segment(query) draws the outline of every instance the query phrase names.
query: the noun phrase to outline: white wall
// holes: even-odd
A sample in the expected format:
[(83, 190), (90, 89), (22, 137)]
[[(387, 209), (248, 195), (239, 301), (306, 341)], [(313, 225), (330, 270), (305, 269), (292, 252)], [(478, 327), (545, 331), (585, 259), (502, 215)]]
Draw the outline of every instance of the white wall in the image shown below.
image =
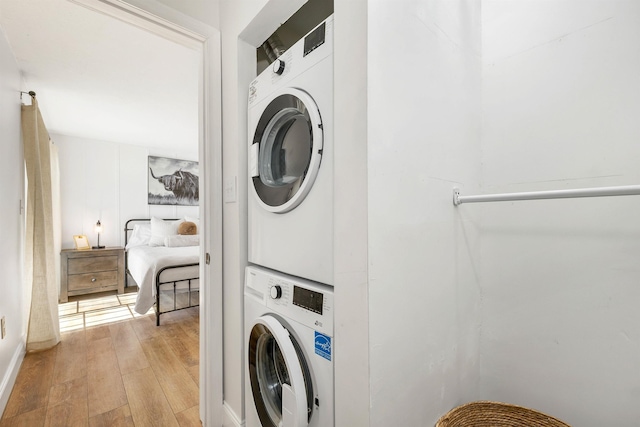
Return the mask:
[(334, 2), (334, 217), (334, 265), (335, 339), (334, 343), (335, 419), (337, 426), (370, 426), (371, 402), (370, 398), (369, 327), (368, 238), (368, 166), (367, 162), (368, 126), (368, 71), (367, 54), (368, 2), (364, 1)]
[(433, 425), (441, 414), (477, 395), (478, 375), (480, 304), (479, 281), (475, 268), (478, 258), (478, 218), (473, 212), (461, 215), (452, 204), (451, 194), (454, 186), (477, 192), (480, 175), (480, 7), (477, 2), (441, 0), (437, 1), (370, 1), (368, 17), (368, 76), (369, 80), (368, 153), (368, 185), (370, 334), (371, 426), (407, 425)]
[(206, 34), (208, 33), (209, 28), (204, 28), (201, 24), (213, 28), (219, 28), (219, 0), (123, 0), (124, 2), (160, 17), (174, 24), (180, 25), (184, 28)]
[[(508, 401), (543, 410), (577, 426), (638, 426), (640, 382), (640, 321), (638, 280), (640, 248), (639, 197), (612, 198), (539, 201), (460, 206), (462, 212), (482, 212), (482, 259), (483, 319), (481, 377), (483, 398)], [(640, 176), (640, 3), (636, 1), (511, 1), (485, 0), (482, 5), (483, 47), (483, 98), (482, 169), (483, 193), (542, 190), (639, 184)]]
[(246, 139), (246, 97), (243, 93), (243, 87), (248, 85), (253, 76), (245, 69), (242, 75), (240, 68), (241, 61), (249, 61), (244, 67), (249, 68), (250, 61), (248, 57), (251, 47), (238, 40), (239, 34), (264, 3), (263, 1), (237, 3), (223, 0), (220, 4), (220, 27), (222, 43), (222, 62), (223, 158), (223, 182), (228, 183), (236, 181), (237, 195), (236, 202), (225, 202), (223, 206), (223, 285), (224, 307), (223, 334), (224, 340), (223, 347), (224, 385), (223, 390), (225, 410), (224, 426), (239, 426), (244, 418), (243, 364), (244, 360), (243, 333), (243, 286), (244, 274), (243, 269), (247, 262), (247, 228), (245, 162), (246, 149), (243, 143)]
[(95, 224), (99, 218), (103, 226), (103, 231), (100, 237), (100, 244), (108, 246), (124, 246), (124, 227), (127, 220), (134, 218), (148, 218), (152, 216), (168, 218), (180, 218), (185, 215), (198, 216), (198, 207), (188, 206), (160, 206), (147, 204), (148, 155), (152, 155), (197, 161), (197, 142), (170, 152), (159, 152), (134, 145), (92, 140), (83, 138), (52, 134), (52, 139), (59, 148), (61, 193), (62, 231), (62, 248), (73, 248), (74, 244), (72, 236), (76, 234), (86, 234), (91, 245), (97, 245), (97, 235), (94, 230)]
[(0, 298), (0, 317), (5, 317), (7, 335), (0, 343), (0, 412), (4, 411), (24, 354), (26, 327), (26, 315), (23, 281), (23, 251), (24, 217), (20, 208), (24, 200), (24, 165), (20, 122), (21, 112), (19, 91), (24, 90), (17, 64), (4, 34), (0, 27), (0, 141), (0, 198), (4, 206), (2, 214), (3, 225), (0, 229), (0, 269), (2, 273), (0, 283), (2, 298)]
[(243, 1), (221, 0), (220, 5), (220, 27), (222, 43), (223, 167), (223, 180), (225, 184), (237, 181), (237, 201), (225, 201), (223, 208), (224, 228), (223, 232), (224, 254), (223, 282), (224, 308), (224, 394), (225, 416), (224, 425), (240, 425), (244, 417), (244, 402), (243, 371), (244, 365), (243, 322), (243, 300), (244, 268), (247, 264), (247, 124), (246, 120), (248, 91), (249, 84), (256, 75), (255, 49), (303, 4), (303, 0), (287, 0), (275, 1), (259, 0)]
[(219, 9), (217, 1), (209, 0), (204, 1), (194, 0), (156, 0), (162, 3), (189, 16), (215, 28), (219, 27)]

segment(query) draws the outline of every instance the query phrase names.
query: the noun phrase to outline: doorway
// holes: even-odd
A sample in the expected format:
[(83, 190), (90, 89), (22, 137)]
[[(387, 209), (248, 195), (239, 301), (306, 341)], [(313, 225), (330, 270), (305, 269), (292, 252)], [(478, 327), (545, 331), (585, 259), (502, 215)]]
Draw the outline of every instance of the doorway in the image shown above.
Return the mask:
[[(145, 10), (117, 0), (70, 0), (103, 15), (122, 21), (177, 43), (186, 43), (198, 50), (201, 58), (198, 73), (198, 97), (192, 101), (197, 104), (198, 120), (196, 136), (198, 140), (198, 156), (200, 163), (200, 227), (203, 233), (200, 256), (200, 277), (205, 283), (204, 289), (200, 294), (200, 322), (202, 326), (200, 336), (200, 361), (201, 419), (208, 425), (220, 424), (222, 407), (222, 306), (221, 302), (222, 284), (222, 253), (220, 236), (222, 235), (221, 199), (221, 139), (220, 36), (218, 30), (193, 21), (186, 21), (181, 13), (165, 7), (159, 7), (154, 10)], [(79, 82), (75, 86), (67, 87), (64, 93), (83, 92)], [(127, 79), (127, 73), (136, 72), (134, 68), (111, 77), (115, 79)], [(119, 239), (118, 219), (111, 222), (111, 229), (118, 235), (112, 239)], [(83, 111), (78, 105), (87, 105), (92, 99), (84, 99), (76, 104), (76, 111)], [(88, 152), (87, 156), (101, 159), (99, 154)], [(87, 198), (102, 193), (89, 191)], [(101, 241), (109, 240), (106, 230)], [(86, 30), (99, 32), (100, 28), (89, 28)], [(151, 9), (160, 6), (147, 3)], [(3, 5), (3, 14), (5, 10), (6, 1)], [(96, 217), (89, 221), (95, 223)], [(38, 95), (45, 93), (39, 90)]]

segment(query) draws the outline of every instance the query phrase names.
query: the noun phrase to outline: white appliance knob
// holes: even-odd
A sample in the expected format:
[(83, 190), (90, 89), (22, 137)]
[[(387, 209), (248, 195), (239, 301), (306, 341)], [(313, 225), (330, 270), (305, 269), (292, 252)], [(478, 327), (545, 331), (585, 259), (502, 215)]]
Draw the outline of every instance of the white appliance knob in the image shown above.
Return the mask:
[(276, 59), (273, 64), (272, 68), (273, 72), (279, 75), (280, 75), (284, 72), (285, 66), (285, 62), (279, 59)]
[(277, 285), (276, 286), (272, 286), (270, 289), (270, 295), (272, 299), (278, 299), (282, 297), (282, 290), (281, 286)]

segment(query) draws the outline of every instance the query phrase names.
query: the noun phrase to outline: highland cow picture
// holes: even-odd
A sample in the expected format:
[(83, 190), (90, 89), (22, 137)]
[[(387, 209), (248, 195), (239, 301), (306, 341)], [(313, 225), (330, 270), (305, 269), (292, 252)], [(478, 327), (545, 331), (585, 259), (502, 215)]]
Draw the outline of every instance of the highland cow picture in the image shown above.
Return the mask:
[(199, 202), (199, 177), (198, 162), (161, 157), (148, 156), (148, 204), (153, 205), (174, 205), (197, 206)]

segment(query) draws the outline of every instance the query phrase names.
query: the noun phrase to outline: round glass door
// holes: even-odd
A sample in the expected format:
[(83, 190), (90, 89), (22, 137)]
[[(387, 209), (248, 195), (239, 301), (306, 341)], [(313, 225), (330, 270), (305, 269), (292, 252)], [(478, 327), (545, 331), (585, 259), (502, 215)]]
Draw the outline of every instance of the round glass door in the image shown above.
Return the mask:
[(254, 189), (260, 203), (264, 208), (272, 212), (281, 213), (287, 212), (299, 205), (310, 190), (317, 175), (320, 166), (323, 144), (323, 133), (321, 117), (315, 102), (306, 92), (292, 88), (286, 88), (266, 106), (257, 124), (251, 144), (250, 167)]
[(298, 343), (289, 333), (274, 317), (264, 316), (257, 320), (251, 331), (248, 346), (248, 357), (250, 382), (256, 408), (262, 427), (274, 427), (289, 426), (302, 427), (307, 426), (313, 410), (313, 391), (309, 369)]

